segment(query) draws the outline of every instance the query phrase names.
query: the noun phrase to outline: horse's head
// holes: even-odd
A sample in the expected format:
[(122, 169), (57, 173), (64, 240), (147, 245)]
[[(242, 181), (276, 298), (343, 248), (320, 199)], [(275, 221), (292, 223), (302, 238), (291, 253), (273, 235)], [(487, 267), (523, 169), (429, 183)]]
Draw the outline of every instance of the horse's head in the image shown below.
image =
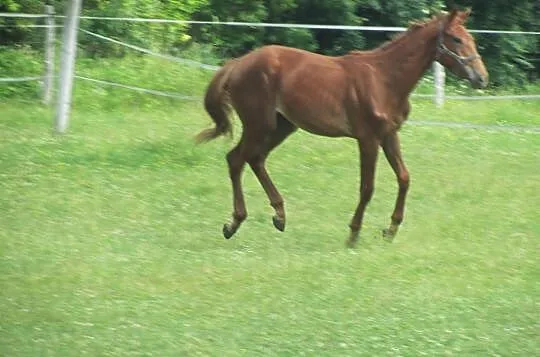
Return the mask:
[(488, 83), (488, 73), (482, 60), (478, 53), (474, 39), (464, 26), (464, 24), (470, 13), (470, 10), (463, 11), (453, 10), (440, 21), (437, 45), (437, 51), (436, 60), (460, 78), (468, 79), (474, 89), (478, 89), (486, 87)]

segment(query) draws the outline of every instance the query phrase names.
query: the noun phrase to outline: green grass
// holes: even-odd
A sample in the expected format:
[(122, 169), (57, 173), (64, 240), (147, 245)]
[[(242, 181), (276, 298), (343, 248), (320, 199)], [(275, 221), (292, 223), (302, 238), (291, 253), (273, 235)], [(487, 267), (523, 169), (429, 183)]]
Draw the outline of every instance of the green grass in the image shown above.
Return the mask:
[[(78, 86), (71, 127), (67, 136), (51, 136), (52, 112), (37, 105), (14, 101), (0, 103), (0, 356), (342, 356), (531, 356), (540, 354), (540, 276), (538, 256), (540, 249), (540, 136), (536, 134), (410, 126), (402, 128), (403, 150), (412, 178), (405, 223), (392, 245), (380, 239), (380, 230), (388, 224), (397, 189), (393, 175), (382, 155), (378, 167), (375, 195), (367, 211), (361, 244), (354, 251), (343, 248), (348, 224), (358, 197), (358, 156), (354, 141), (317, 137), (301, 132), (291, 137), (269, 160), (269, 171), (286, 200), (288, 219), (286, 233), (276, 232), (271, 223), (272, 210), (252, 173), (247, 169), (244, 178), (249, 217), (232, 241), (223, 240), (220, 229), (231, 213), (230, 187), (224, 156), (233, 143), (223, 138), (203, 146), (193, 146), (192, 136), (210, 123), (198, 104), (161, 101), (159, 105), (92, 105), (82, 84)], [(415, 104), (411, 117), (420, 119), (539, 126), (540, 108), (538, 102), (449, 103), (441, 111), (422, 101)]]
[(437, 121), (493, 125), (501, 125), (521, 127), (533, 126), (540, 127), (540, 120), (538, 115), (540, 112), (540, 100), (492, 100), (476, 101), (452, 100), (446, 100), (444, 104), (445, 108), (441, 110), (433, 105), (431, 99), (417, 100), (413, 107), (410, 115), (412, 120), (416, 119), (424, 121)]

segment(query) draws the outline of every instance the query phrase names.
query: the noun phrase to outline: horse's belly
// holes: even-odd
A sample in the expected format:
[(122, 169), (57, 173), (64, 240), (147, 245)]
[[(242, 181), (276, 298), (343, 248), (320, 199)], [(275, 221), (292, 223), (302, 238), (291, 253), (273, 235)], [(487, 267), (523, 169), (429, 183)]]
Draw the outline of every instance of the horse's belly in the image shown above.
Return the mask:
[(286, 99), (278, 98), (276, 109), (290, 121), (300, 128), (314, 134), (334, 137), (347, 136), (351, 136), (351, 130), (344, 106), (335, 104), (316, 98), (310, 99), (297, 96), (296, 100), (293, 98)]

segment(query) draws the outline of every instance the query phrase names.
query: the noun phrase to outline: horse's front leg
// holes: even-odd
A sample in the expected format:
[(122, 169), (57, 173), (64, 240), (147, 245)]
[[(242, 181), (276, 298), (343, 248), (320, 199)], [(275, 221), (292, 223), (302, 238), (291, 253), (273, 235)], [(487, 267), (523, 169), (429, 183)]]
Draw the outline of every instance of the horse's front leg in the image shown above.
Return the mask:
[(365, 140), (359, 141), (360, 157), (360, 199), (350, 225), (350, 235), (346, 243), (347, 246), (351, 248), (355, 246), (358, 240), (364, 214), (367, 205), (371, 199), (374, 191), (374, 182), (375, 170), (378, 153), (378, 148), (379, 144), (376, 140), (373, 139), (369, 140)]
[(403, 220), (406, 196), (409, 186), (409, 173), (403, 161), (400, 148), (400, 143), (398, 133), (396, 132), (390, 134), (383, 140), (382, 145), (385, 155), (397, 178), (399, 188), (394, 210), (389, 228), (383, 230), (383, 236), (390, 241), (395, 237), (399, 227)]

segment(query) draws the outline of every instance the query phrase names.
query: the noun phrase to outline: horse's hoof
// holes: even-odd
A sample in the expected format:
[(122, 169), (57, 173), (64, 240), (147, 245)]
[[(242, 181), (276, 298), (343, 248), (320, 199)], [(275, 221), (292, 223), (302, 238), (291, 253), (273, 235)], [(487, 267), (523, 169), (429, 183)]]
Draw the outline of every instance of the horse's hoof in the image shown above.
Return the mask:
[(273, 219), (273, 223), (276, 229), (282, 232), (284, 231), (285, 227), (285, 221), (284, 219), (277, 216), (273, 216), (272, 221)]
[(396, 234), (396, 231), (392, 229), (388, 228), (387, 229), (383, 229), (382, 232), (383, 239), (389, 242), (392, 242)]
[(351, 232), (348, 239), (346, 240), (345, 244), (347, 248), (355, 248), (357, 243), (359, 239), (359, 231), (354, 231), (356, 232)]
[(223, 229), (223, 234), (225, 238), (225, 239), (229, 239), (235, 234), (236, 230), (231, 229), (230, 225), (228, 224), (224, 224)]
[(347, 239), (345, 243), (346, 247), (351, 249), (356, 247), (357, 241), (358, 240), (355, 240)]

